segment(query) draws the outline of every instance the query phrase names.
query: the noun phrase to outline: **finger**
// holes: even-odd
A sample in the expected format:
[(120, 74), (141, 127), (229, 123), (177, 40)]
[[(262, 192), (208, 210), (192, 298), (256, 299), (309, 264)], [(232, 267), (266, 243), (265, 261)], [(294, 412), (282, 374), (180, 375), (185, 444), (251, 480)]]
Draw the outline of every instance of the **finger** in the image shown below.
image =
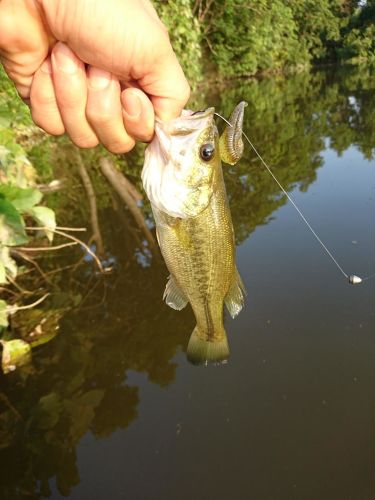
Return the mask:
[(33, 78), (33, 74), (28, 68), (26, 72), (25, 69), (22, 65), (17, 64), (13, 61), (11, 61), (0, 58), (0, 63), (3, 65), (4, 69), (8, 76), (13, 82), (20, 97), (24, 100), (29, 99), (30, 95), (30, 90)]
[[(190, 95), (190, 87), (170, 43), (166, 30), (151, 8), (144, 8), (146, 0), (130, 2), (116, 1), (116, 9), (108, 9), (106, 2), (96, 2), (94, 11), (90, 8), (91, 2), (77, 1), (73, 3), (49, 0), (39, 0), (53, 33), (61, 39), (69, 39), (69, 44), (83, 62), (107, 70), (125, 80), (132, 78), (138, 81), (140, 87), (151, 99), (157, 116), (165, 120), (179, 116)], [(83, 29), (77, 29), (72, 33), (67, 33), (66, 27), (72, 22)], [(96, 15), (90, 15), (92, 11)], [(138, 23), (133, 22), (138, 19)]]
[(183, 71), (171, 47), (163, 57), (160, 57), (150, 69), (148, 74), (140, 80), (141, 86), (150, 97), (155, 111), (155, 115), (164, 120), (168, 120), (179, 117), (190, 96), (190, 88)]
[(95, 147), (99, 142), (96, 135), (86, 119), (87, 87), (86, 73), (84, 65), (64, 43), (60, 42), (55, 45), (51, 55), (53, 75), (53, 80), (57, 104), (66, 131), (73, 143), (82, 148), (88, 148)]
[(48, 29), (44, 26), (39, 7), (33, 2), (15, 2), (11, 0), (1, 0), (0, 9), (0, 53), (1, 59), (7, 73), (15, 84), (22, 98), (28, 98), (32, 82), (33, 76), (47, 56), (50, 42)]
[(127, 88), (121, 94), (121, 99), (124, 124), (127, 132), (137, 140), (148, 142), (152, 139), (154, 132), (154, 109), (150, 100), (144, 92), (136, 88)]
[(59, 110), (56, 99), (52, 77), (52, 67), (50, 59), (49, 57), (35, 74), (31, 85), (30, 98), (31, 113), (33, 120), (37, 125), (48, 133), (54, 135), (60, 135), (64, 133), (65, 129)]
[(100, 141), (108, 150), (114, 153), (124, 153), (129, 151), (134, 147), (135, 143), (134, 139), (129, 135), (125, 129), (122, 114), (120, 98), (120, 84), (117, 78), (106, 71), (94, 67), (90, 67), (88, 73), (88, 98), (86, 108), (86, 116), (88, 120)]

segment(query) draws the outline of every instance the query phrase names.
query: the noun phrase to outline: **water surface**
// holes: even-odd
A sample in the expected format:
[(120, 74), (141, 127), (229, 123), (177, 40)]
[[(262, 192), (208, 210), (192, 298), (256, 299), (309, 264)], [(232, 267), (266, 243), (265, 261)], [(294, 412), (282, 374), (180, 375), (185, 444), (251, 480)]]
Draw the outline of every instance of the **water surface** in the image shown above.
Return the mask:
[[(162, 263), (141, 250), (117, 214), (106, 206), (99, 213), (107, 251), (115, 265), (115, 272), (104, 279), (95, 276), (90, 262), (62, 285), (66, 294), (80, 294), (88, 282), (91, 295), (78, 311), (64, 314), (59, 336), (34, 354), (35, 372), (22, 380), (16, 373), (3, 380), (2, 390), (21, 418), (2, 412), (0, 487), (4, 499), (43, 498), (161, 500), (189, 499), (368, 500), (375, 498), (374, 464), (375, 460), (375, 279), (356, 287), (348, 285), (252, 152), (248, 150), (238, 166), (227, 168), (225, 173), (238, 245), (238, 266), (248, 291), (247, 305), (236, 320), (225, 318), (231, 349), (231, 359), (225, 366), (193, 367), (187, 363), (184, 352), (195, 321), (190, 310), (175, 312), (160, 301), (168, 272)], [(240, 83), (211, 97), (225, 116), (241, 98), (249, 101), (245, 129), (256, 146), (345, 270), (362, 276), (375, 273), (375, 81), (368, 69), (348, 72), (332, 71)]]

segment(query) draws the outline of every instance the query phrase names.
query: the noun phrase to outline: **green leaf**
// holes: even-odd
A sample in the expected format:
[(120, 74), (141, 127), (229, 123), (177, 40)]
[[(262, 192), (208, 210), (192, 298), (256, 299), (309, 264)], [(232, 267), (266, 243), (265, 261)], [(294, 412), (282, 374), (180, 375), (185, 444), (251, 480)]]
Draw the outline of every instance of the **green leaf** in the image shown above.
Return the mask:
[(12, 444), (17, 435), (17, 426), (18, 422), (16, 418), (15, 419), (15, 414), (13, 410), (9, 409), (1, 412), (0, 417), (0, 450), (4, 449), (9, 448)]
[(45, 231), (47, 238), (51, 241), (53, 240), (54, 232), (56, 227), (56, 223), (55, 214), (53, 210), (46, 207), (38, 206), (30, 209), (28, 212), (37, 222), (39, 224), (47, 228)]
[(0, 329), (9, 327), (8, 326), (7, 311), (7, 304), (4, 300), (0, 300)]
[(42, 345), (48, 342), (54, 338), (57, 334), (59, 329), (59, 320), (62, 316), (62, 312), (52, 310), (42, 314), (43, 316), (40, 322), (29, 332), (25, 335), (21, 336), (30, 344), (32, 348)]
[(95, 409), (98, 407), (104, 396), (105, 391), (101, 389), (93, 389), (83, 394), (65, 401), (65, 404), (68, 415), (69, 414), (71, 422), (70, 431), (70, 437), (72, 442), (76, 442), (80, 437), (86, 433), (95, 416)]
[(54, 428), (59, 421), (62, 410), (62, 401), (60, 396), (55, 391), (49, 394), (40, 398), (40, 399), (33, 411), (32, 418), (33, 423), (37, 428), (46, 430)]
[(4, 265), (3, 262), (0, 261), (0, 284), (5, 284), (7, 283), (6, 274), (6, 270)]
[(0, 283), (7, 283), (6, 276), (5, 277), (5, 281), (2, 281), (2, 277), (1, 266), (2, 265), (4, 269), (4, 272), (8, 271), (12, 278), (16, 278), (17, 276), (17, 270), (18, 272), (17, 264), (14, 259), (10, 256), (10, 251), (9, 247), (3, 246), (0, 245)]
[[(7, 158), (9, 157), (10, 153), (9, 149), (2, 145), (0, 145), (0, 166), (5, 166), (7, 163)], [(0, 138), (1, 140), (1, 136)]]
[(5, 129), (9, 127), (11, 123), (10, 119), (8, 117), (2, 116), (0, 114), (0, 129)]
[(95, 408), (99, 405), (102, 400), (104, 396), (105, 391), (101, 389), (92, 389), (80, 396), (79, 401), (80, 404), (90, 406), (94, 408)]
[(39, 190), (30, 188), (21, 188), (16, 186), (10, 185), (0, 185), (0, 196), (2, 195), (7, 201), (11, 202), (14, 207), (21, 212), (26, 211), (33, 207), (40, 202), (42, 198), (42, 194)]
[(24, 229), (24, 221), (14, 206), (7, 200), (0, 198), (0, 244), (8, 246), (13, 246), (25, 244), (28, 240), (27, 236)]
[(2, 360), (2, 369), (5, 374), (9, 373), (13, 371), (18, 367), (22, 366), (30, 362), (31, 358), (31, 348), (29, 344), (19, 339), (7, 341), (3, 340), (0, 341), (3, 345)]

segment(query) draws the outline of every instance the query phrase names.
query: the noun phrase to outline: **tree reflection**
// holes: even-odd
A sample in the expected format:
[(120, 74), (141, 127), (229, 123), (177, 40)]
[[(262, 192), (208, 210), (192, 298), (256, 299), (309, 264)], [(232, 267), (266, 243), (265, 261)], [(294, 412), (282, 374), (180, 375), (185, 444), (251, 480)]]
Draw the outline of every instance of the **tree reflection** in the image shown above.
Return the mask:
[[(33, 367), (19, 371), (3, 379), (2, 389), (3, 397), (0, 401), (0, 454), (2, 463), (8, 466), (1, 468), (0, 475), (2, 498), (16, 499), (49, 495), (48, 479), (55, 477), (60, 494), (67, 495), (79, 481), (75, 449), (81, 437), (89, 431), (97, 438), (109, 436), (117, 429), (126, 427), (136, 418), (139, 399), (138, 388), (127, 384), (127, 374), (129, 370), (146, 373), (151, 382), (166, 387), (174, 380), (176, 365), (172, 360), (177, 351), (184, 346), (193, 326), (193, 318), (189, 311), (177, 315), (161, 302), (161, 295), (167, 272), (158, 262), (147, 267), (138, 266), (133, 252), (124, 251), (121, 233), (118, 238), (114, 232), (109, 242), (107, 228), (104, 232), (109, 252), (116, 256), (116, 270), (111, 276), (91, 276), (97, 272), (88, 265), (80, 267), (74, 278), (77, 284), (70, 282), (70, 293), (82, 299), (75, 311), (65, 315), (61, 325), (61, 332), (52, 342), (43, 346), (35, 354)], [(63, 292), (54, 295), (54, 308), (67, 300)], [(116, 227), (118, 220), (112, 212), (112, 222)], [(89, 280), (89, 291), (86, 285)]]
[[(316, 178), (317, 170), (323, 163), (321, 153), (326, 147), (325, 140), (340, 155), (352, 145), (356, 145), (366, 159), (373, 159), (375, 143), (375, 95), (371, 69), (362, 67), (355, 72), (343, 69), (339, 74), (327, 72), (303, 73), (287, 79), (281, 77), (266, 80), (245, 82), (221, 94), (217, 107), (224, 116), (229, 115), (234, 103), (245, 100), (249, 103), (245, 116), (244, 130), (283, 186), (288, 192), (297, 186), (303, 192)], [(257, 226), (268, 222), (274, 211), (286, 202), (286, 198), (247, 144), (243, 160), (236, 166), (224, 170), (235, 228), (237, 243), (243, 242)]]

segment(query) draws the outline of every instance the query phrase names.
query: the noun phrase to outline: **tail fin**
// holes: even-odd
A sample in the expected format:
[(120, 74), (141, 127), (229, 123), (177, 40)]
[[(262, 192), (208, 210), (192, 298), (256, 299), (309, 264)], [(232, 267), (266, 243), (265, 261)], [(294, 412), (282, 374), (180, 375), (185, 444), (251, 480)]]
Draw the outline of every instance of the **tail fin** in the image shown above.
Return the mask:
[(190, 337), (187, 349), (187, 358), (193, 365), (212, 363), (220, 363), (226, 361), (229, 356), (229, 348), (225, 330), (223, 330), (223, 334), (219, 338), (209, 339), (202, 336), (197, 327), (196, 326)]

